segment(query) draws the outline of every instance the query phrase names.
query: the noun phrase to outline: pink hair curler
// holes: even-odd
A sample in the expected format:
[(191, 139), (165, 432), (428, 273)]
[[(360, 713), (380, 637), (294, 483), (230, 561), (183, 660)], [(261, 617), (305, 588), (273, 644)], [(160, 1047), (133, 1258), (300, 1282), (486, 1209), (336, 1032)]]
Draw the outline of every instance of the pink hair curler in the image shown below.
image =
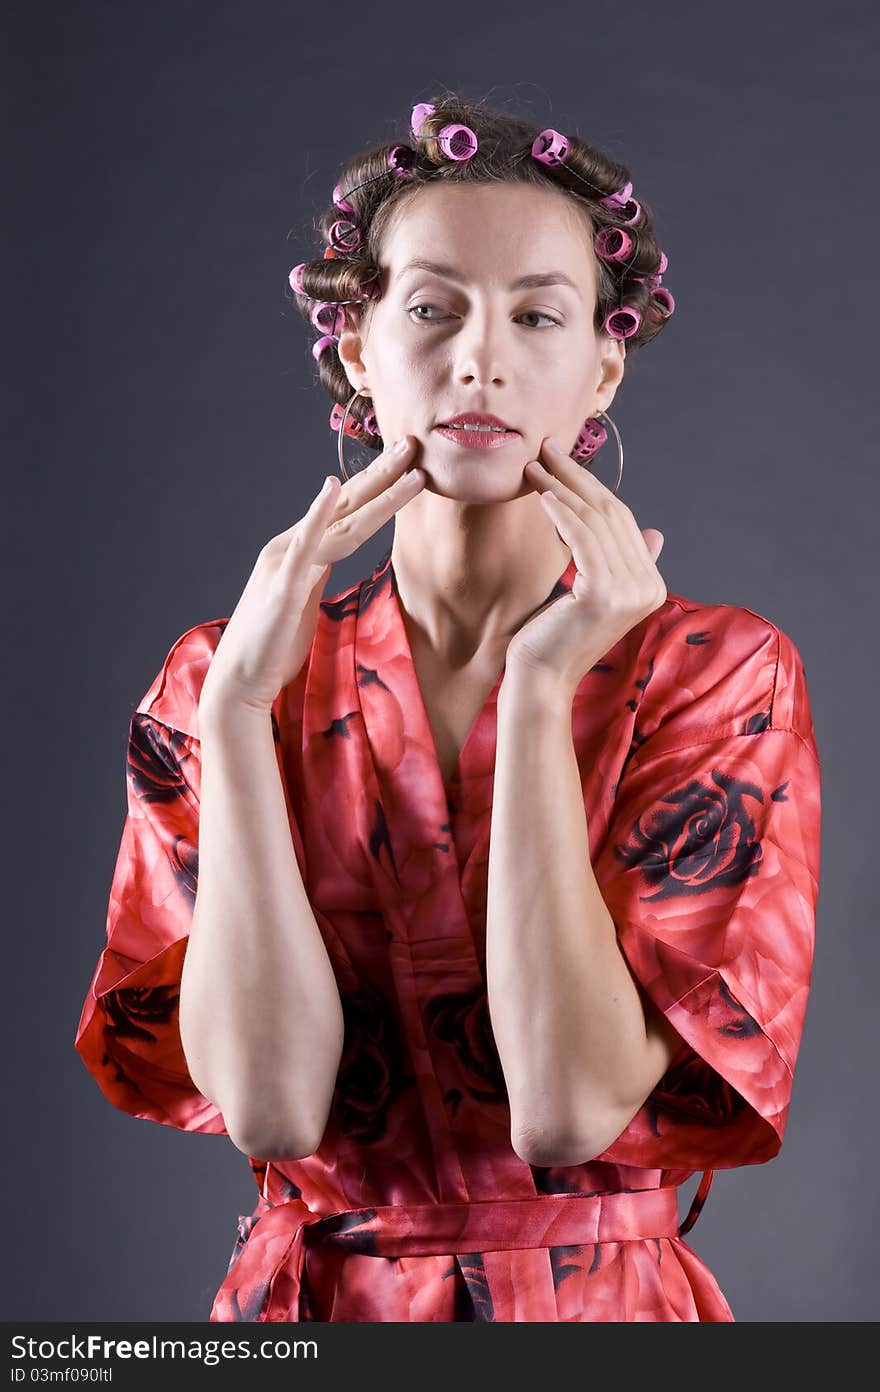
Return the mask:
[(340, 305), (334, 302), (320, 301), (314, 305), (310, 313), (310, 320), (313, 326), (326, 336), (340, 333), (345, 325), (345, 319), (344, 312)]
[[(455, 161), (464, 161), (473, 157), (478, 147), (477, 137), (471, 128), (463, 124), (451, 123), (441, 128), (435, 137), (442, 152), (446, 157)], [(427, 116), (435, 112), (435, 105), (428, 103), (420, 103), (413, 107), (411, 115), (411, 131), (416, 138), (430, 138), (421, 134), (421, 128)]]
[(334, 187), (332, 195), (332, 200), (335, 206), (341, 211), (347, 213), (355, 213), (355, 208), (341, 192), (341, 183), (337, 183)]
[(362, 233), (355, 223), (347, 219), (340, 219), (333, 223), (329, 230), (328, 237), (331, 247), (337, 252), (350, 253), (358, 249), (362, 243)]
[[(333, 407), (330, 414), (329, 421), (330, 425), (333, 430), (338, 430), (342, 420), (344, 408), (337, 403)], [(356, 439), (358, 438), (358, 434), (351, 420), (347, 419), (343, 431), (344, 434)]]
[(636, 199), (630, 199), (627, 204), (616, 210), (622, 215), (623, 211), (629, 209), (629, 215), (621, 218), (625, 226), (633, 225), (641, 216), (641, 206)]
[(311, 350), (313, 358), (317, 361), (325, 350), (329, 345), (339, 343), (338, 335), (334, 334), (326, 335), (319, 337), (313, 345)]
[[(360, 440), (363, 430), (359, 423), (349, 416), (346, 420), (342, 433), (356, 440)], [(329, 419), (330, 426), (334, 431), (338, 431), (343, 418), (344, 407), (337, 403), (332, 408)]]
[(631, 198), (632, 192), (632, 183), (628, 182), (623, 188), (617, 192), (607, 196), (600, 200), (602, 206), (610, 208), (625, 208)]
[(620, 340), (628, 338), (637, 332), (642, 322), (641, 314), (636, 310), (630, 307), (621, 306), (607, 314), (603, 328), (613, 338)]
[(413, 177), (413, 165), (417, 154), (410, 146), (403, 144), (397, 144), (389, 151), (388, 162), (390, 172), (397, 177), (407, 179)]
[(419, 138), (421, 127), (426, 117), (434, 113), (436, 108), (432, 103), (418, 103), (412, 109), (410, 123), (413, 136)]
[(333, 190), (332, 200), (335, 206), (344, 212), (355, 214), (355, 209), (348, 199), (347, 195), (390, 173), (396, 177), (404, 179), (412, 177), (412, 168), (416, 152), (410, 147), (404, 144), (396, 144), (389, 150), (386, 162), (388, 167), (378, 175), (374, 175), (349, 189), (343, 195), (340, 182), (336, 184)]
[(582, 426), (571, 452), (571, 457), (578, 462), (584, 462), (590, 459), (606, 441), (608, 432), (597, 418), (589, 418)]
[(379, 435), (378, 423), (374, 408), (370, 408), (365, 417), (364, 422), (364, 427), (370, 434)]
[(659, 303), (665, 309), (666, 315), (673, 314), (675, 307), (675, 301), (670, 291), (666, 287), (659, 286), (652, 289), (651, 294), (651, 300)]
[(469, 160), (476, 152), (478, 148), (478, 140), (473, 130), (464, 124), (448, 124), (441, 129), (436, 138), (441, 150), (449, 159), (459, 162)]
[(304, 268), (307, 263), (303, 262), (298, 264), (292, 268), (289, 274), (289, 283), (294, 292), (298, 294), (306, 294), (303, 288), (301, 276)]
[(533, 142), (531, 149), (532, 156), (538, 161), (551, 166), (562, 164), (569, 149), (569, 143), (567, 137), (561, 133), (551, 128), (547, 128), (538, 135)]
[(632, 250), (634, 243), (633, 238), (621, 228), (606, 225), (594, 238), (594, 248), (597, 255), (604, 260), (612, 262), (626, 260)]

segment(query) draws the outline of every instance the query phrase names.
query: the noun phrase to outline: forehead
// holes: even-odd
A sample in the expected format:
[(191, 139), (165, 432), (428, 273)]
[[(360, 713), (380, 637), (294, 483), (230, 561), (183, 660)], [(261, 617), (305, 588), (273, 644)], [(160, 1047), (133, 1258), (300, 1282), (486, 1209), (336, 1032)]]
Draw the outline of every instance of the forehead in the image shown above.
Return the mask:
[(386, 232), (381, 257), (394, 279), (410, 259), (421, 257), (455, 266), (467, 279), (507, 282), (519, 274), (552, 270), (563, 271), (589, 289), (595, 285), (595, 260), (588, 218), (563, 192), (519, 183), (459, 183), (434, 184), (418, 190), (401, 208)]

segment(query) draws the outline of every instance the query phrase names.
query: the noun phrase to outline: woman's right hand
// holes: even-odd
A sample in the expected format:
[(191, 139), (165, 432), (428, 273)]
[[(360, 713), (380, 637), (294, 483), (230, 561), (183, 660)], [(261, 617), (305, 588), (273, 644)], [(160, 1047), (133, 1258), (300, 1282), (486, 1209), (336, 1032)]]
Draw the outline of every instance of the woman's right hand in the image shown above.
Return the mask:
[(387, 449), (346, 483), (331, 475), (302, 518), (285, 531), (271, 538), (261, 550), (244, 590), (226, 626), (211, 661), (200, 694), (200, 712), (217, 702), (224, 709), (242, 706), (268, 712), (281, 689), (298, 675), (309, 653), (317, 625), (321, 597), (333, 562), (348, 556), (424, 487), (425, 471), (408, 468), (414, 456), (414, 437), (405, 435), (403, 450)]

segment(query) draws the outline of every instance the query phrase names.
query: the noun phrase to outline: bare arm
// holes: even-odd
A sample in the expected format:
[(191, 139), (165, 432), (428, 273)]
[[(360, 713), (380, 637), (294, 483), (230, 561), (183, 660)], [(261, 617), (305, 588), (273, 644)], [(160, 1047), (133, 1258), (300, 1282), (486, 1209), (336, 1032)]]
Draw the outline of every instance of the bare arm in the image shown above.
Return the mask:
[(335, 976), (307, 896), (295, 854), (268, 710), (206, 706), (200, 705), (202, 768), (197, 895), (181, 982), (180, 1003), (181, 1040), (191, 1075), (200, 1091), (219, 1106), (232, 1141), (245, 1153), (268, 1159), (298, 1158), (316, 1150), (327, 1122), (343, 1046), (343, 1014)]
[(637, 985), (617, 942), (614, 922), (601, 896), (590, 861), (587, 823), (571, 727), (572, 696), (568, 689), (540, 686), (533, 674), (525, 685), (511, 672), (501, 686), (488, 877), (487, 932), (487, 983), (491, 1023), (510, 1096), (513, 1149), (533, 1164), (579, 1164), (598, 1156), (624, 1129), (667, 1068), (682, 1039)]

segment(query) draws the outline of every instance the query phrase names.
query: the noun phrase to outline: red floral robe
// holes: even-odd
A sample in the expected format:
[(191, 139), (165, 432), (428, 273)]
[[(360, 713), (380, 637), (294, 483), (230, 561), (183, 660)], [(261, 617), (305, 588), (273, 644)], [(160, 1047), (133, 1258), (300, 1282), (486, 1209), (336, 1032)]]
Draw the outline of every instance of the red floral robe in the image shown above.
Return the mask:
[[(614, 1144), (588, 1164), (542, 1167), (523, 1162), (511, 1147), (509, 1107), (487, 1006), (485, 955), (487, 878), (499, 677), (444, 785), (403, 622), (389, 550), (369, 577), (322, 602), (310, 660), (272, 706), (272, 723), (298, 863), (338, 981), (346, 1022), (345, 1044), (328, 1126), (315, 1154), (284, 1163), (248, 1158), (259, 1191), (253, 1213), (240, 1216), (228, 1268), (208, 1318), (219, 1321), (731, 1321), (734, 1317), (712, 1273), (683, 1238), (704, 1201), (714, 1169), (769, 1161), (782, 1145), (811, 976), (820, 851), (820, 772), (803, 665), (793, 642), (768, 620), (741, 606), (703, 604), (672, 594), (585, 674), (574, 698), (572, 720), (594, 869), (632, 973), (686, 1041), (663, 1078)], [(198, 693), (226, 619), (197, 624), (177, 639), (131, 720), (127, 770), (128, 808), (110, 893), (107, 936), (79, 1021), (74, 1045), (112, 1104), (133, 1115), (191, 1131), (226, 1135), (222, 1114), (192, 1085), (178, 1034), (178, 993), (196, 887), (200, 773)], [(704, 1171), (689, 1217), (679, 1226), (676, 1185)], [(547, 599), (570, 589), (576, 569), (572, 560)]]

